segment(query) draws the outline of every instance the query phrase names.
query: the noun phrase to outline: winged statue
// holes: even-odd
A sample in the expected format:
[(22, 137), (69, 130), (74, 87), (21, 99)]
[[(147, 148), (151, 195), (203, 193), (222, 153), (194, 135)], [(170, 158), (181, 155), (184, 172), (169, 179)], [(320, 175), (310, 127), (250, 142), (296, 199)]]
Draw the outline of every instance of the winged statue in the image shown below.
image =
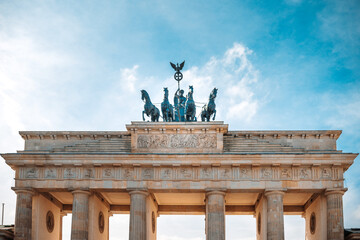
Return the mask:
[(176, 72), (180, 72), (184, 66), (185, 62), (184, 60), (180, 65), (180, 67), (178, 63), (175, 65), (174, 63), (170, 62), (170, 64), (172, 67)]

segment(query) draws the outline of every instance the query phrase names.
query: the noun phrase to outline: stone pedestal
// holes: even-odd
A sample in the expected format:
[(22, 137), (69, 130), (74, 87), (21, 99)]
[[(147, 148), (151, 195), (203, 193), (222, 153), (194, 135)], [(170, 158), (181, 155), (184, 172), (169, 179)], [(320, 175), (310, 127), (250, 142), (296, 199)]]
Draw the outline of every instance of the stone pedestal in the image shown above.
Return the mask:
[(344, 193), (344, 191), (334, 190), (332, 191), (328, 191), (325, 193), (327, 201), (327, 239), (330, 240), (343, 240), (344, 238), (344, 234), (343, 213), (343, 208), (342, 197)]
[(146, 225), (147, 227), (146, 218), (146, 200), (149, 193), (145, 191), (136, 191), (138, 190), (129, 192), (131, 200), (130, 205), (130, 214), (129, 239), (132, 240), (147, 240), (147, 230)]
[(32, 238), (31, 234), (32, 232), (32, 197), (34, 193), (32, 190), (24, 189), (14, 189), (17, 195), (16, 209), (15, 224), (15, 240), (31, 240)]
[(206, 240), (225, 240), (225, 193), (220, 191), (211, 191), (206, 194)]
[(267, 199), (267, 240), (283, 240), (284, 238), (284, 228), (283, 207), (283, 198), (284, 192), (280, 191), (267, 191), (266, 190), (265, 195)]
[(71, 239), (72, 240), (87, 240), (88, 238), (88, 229), (89, 207), (89, 201), (90, 191), (76, 190), (72, 192), (73, 196), (72, 218)]

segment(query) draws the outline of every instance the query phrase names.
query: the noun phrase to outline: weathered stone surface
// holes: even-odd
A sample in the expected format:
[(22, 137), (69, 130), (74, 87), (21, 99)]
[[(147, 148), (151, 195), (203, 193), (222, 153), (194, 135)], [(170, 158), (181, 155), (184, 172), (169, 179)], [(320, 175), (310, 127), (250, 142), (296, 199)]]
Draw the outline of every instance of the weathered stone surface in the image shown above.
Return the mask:
[(284, 228), (283, 207), (283, 197), (285, 193), (281, 191), (267, 191), (266, 190), (265, 195), (267, 199), (267, 240), (283, 240), (284, 238)]
[(16, 191), (17, 197), (16, 207), (15, 224), (15, 240), (31, 240), (32, 238), (32, 197), (34, 193), (32, 190), (28, 189), (20, 189), (14, 188), (15, 193)]
[(129, 193), (131, 198), (130, 209), (130, 218), (129, 235), (129, 239), (132, 240), (147, 240), (147, 232), (146, 213), (147, 211), (146, 206), (146, 199), (149, 193), (145, 191), (139, 191), (135, 190), (137, 191), (130, 191)]
[(324, 194), (326, 195), (327, 203), (327, 239), (330, 240), (343, 240), (344, 238), (344, 233), (343, 212), (343, 204), (342, 197), (344, 193), (344, 191), (333, 190), (329, 190)]
[(206, 194), (207, 199), (206, 200), (206, 240), (225, 240), (225, 192), (217, 191), (211, 191)]
[(90, 192), (81, 190), (76, 190), (72, 192), (73, 196), (72, 217), (71, 238), (71, 240), (87, 240), (88, 238), (88, 233), (89, 229), (88, 229), (89, 207), (89, 200)]
[[(156, 217), (160, 214), (206, 214), (207, 239), (225, 239), (225, 214), (254, 214), (258, 220), (257, 239), (284, 239), (283, 214), (304, 214), (307, 223), (306, 236), (310, 239), (336, 239), (343, 228), (342, 199), (337, 191), (343, 191), (343, 174), (351, 165), (357, 154), (343, 153), (336, 149), (336, 141), (342, 131), (228, 131), (228, 126), (222, 122), (160, 123), (133, 122), (127, 126), (127, 131), (84, 131), (20, 132), (25, 141), (25, 149), (16, 153), (2, 154), (6, 161), (15, 171), (15, 185), (18, 190), (32, 188), (46, 198), (46, 205), (53, 205), (51, 209), (57, 209), (55, 216), (73, 212), (72, 239), (107, 239), (108, 229), (104, 226), (104, 231), (100, 233), (98, 220), (99, 212), (103, 212), (105, 226), (109, 215), (116, 213), (130, 213), (130, 239), (156, 240)], [(31, 233), (31, 223), (35, 224), (33, 231), (44, 226), (42, 220), (50, 206), (43, 209), (38, 207), (40, 203), (31, 206), (31, 195), (18, 196), (18, 214), (23, 214), (26, 221), (15, 220), (20, 233), (28, 238)], [(322, 223), (317, 225), (315, 233), (310, 232), (309, 221), (313, 212)], [(88, 191), (73, 191), (73, 189), (88, 189)], [(220, 189), (224, 191), (209, 191), (209, 189)], [(286, 192), (275, 191), (286, 188)], [(55, 232), (60, 223), (56, 223)]]

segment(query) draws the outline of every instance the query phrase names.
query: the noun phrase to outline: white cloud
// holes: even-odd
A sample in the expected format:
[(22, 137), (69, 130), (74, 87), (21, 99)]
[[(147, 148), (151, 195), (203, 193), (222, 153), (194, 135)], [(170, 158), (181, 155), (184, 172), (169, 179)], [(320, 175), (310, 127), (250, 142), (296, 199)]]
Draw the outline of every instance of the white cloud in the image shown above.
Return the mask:
[(137, 76), (137, 70), (139, 66), (137, 65), (136, 65), (131, 68), (125, 68), (120, 70), (120, 82), (125, 89), (123, 90), (131, 90), (129, 91), (133, 94), (135, 91), (135, 85), (137, 81), (138, 77)]
[(233, 47), (227, 50), (222, 57), (212, 57), (203, 67), (192, 67), (188, 70), (184, 72), (184, 80), (181, 86), (194, 85), (194, 100), (206, 104), (209, 94), (214, 86), (219, 89), (216, 101), (217, 107), (217, 118), (226, 121), (249, 122), (255, 115), (259, 107), (259, 101), (254, 94), (253, 86), (257, 83), (259, 74), (249, 59), (249, 55), (251, 55), (252, 51), (240, 43), (234, 43)]

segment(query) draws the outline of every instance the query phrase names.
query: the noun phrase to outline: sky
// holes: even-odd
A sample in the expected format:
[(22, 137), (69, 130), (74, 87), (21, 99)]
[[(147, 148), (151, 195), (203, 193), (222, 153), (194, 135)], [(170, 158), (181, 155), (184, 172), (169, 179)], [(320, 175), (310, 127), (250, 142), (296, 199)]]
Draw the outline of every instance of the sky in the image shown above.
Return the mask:
[[(140, 120), (143, 106), (140, 96), (140, 89), (147, 89), (153, 103), (161, 103), (163, 96), (163, 87), (169, 87), (169, 96), (173, 95), (177, 87), (169, 61), (178, 62), (186, 61), (181, 86), (187, 93), (188, 85), (194, 85), (194, 100), (200, 104), (206, 102), (210, 92), (214, 87), (218, 87), (217, 106), (217, 119), (229, 124), (229, 130), (286, 130), (339, 129), (344, 131), (338, 141), (338, 148), (346, 152), (360, 153), (360, 0), (326, 1), (285, 0), (281, 1), (232, 1), (228, 0), (184, 1), (65, 1), (10, 1), (0, 0), (0, 152), (5, 153), (23, 149), (23, 141), (17, 131), (30, 130), (125, 130), (125, 124)], [(158, 240), (204, 239), (204, 216), (160, 216), (158, 223)], [(345, 175), (345, 184), (349, 189), (344, 196), (344, 220), (346, 228), (360, 227), (360, 165), (358, 157)], [(10, 188), (14, 185), (14, 171), (0, 158), (0, 202), (5, 203), (5, 225), (14, 223), (16, 197)], [(255, 219), (251, 216), (226, 216), (226, 239), (255, 239)], [(128, 239), (128, 215), (114, 215), (110, 221), (110, 240)], [(285, 216), (285, 234), (287, 239), (304, 239), (304, 220), (299, 216)], [(64, 218), (64, 239), (69, 239), (71, 215)]]

